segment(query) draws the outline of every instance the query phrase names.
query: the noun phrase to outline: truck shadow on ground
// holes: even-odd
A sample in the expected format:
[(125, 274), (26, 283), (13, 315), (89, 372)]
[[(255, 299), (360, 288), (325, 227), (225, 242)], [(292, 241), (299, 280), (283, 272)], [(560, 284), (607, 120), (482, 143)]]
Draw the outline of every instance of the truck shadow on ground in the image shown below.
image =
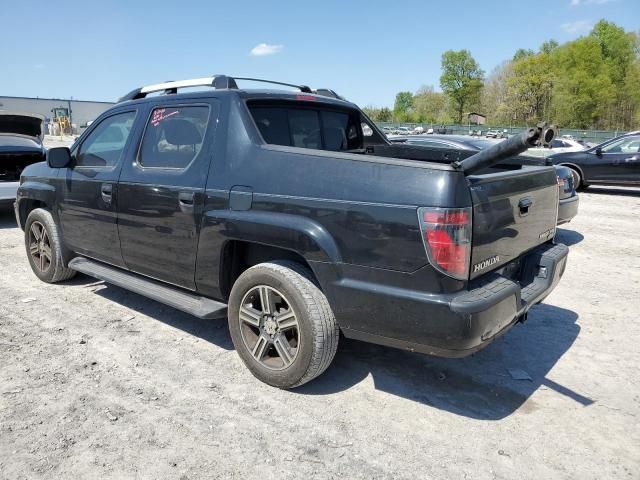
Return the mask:
[[(547, 378), (547, 374), (577, 338), (580, 328), (576, 323), (578, 316), (572, 311), (548, 305), (540, 305), (533, 308), (526, 323), (516, 326), (504, 336), (473, 356), (462, 359), (439, 358), (343, 339), (333, 365), (320, 378), (294, 391), (299, 394), (314, 395), (328, 395), (348, 389), (370, 376), (376, 389), (439, 409), (471, 418), (487, 420), (499, 420), (522, 408), (528, 414), (538, 407), (529, 398), (542, 385), (585, 406), (592, 404), (592, 400)], [(531, 380), (515, 380), (511, 375), (516, 369), (530, 375)]]
[(580, 194), (612, 195), (617, 196), (621, 196), (640, 197), (640, 188), (626, 187), (599, 187), (590, 186), (589, 188), (580, 192)]
[[(543, 304), (532, 307), (527, 323), (517, 325), (509, 332), (482, 351), (463, 359), (450, 359), (433, 357), (341, 338), (339, 349), (331, 367), (317, 379), (292, 391), (301, 395), (330, 395), (350, 389), (371, 376), (375, 389), (432, 407), (471, 418), (487, 420), (498, 420), (508, 416), (520, 408), (529, 413), (538, 408), (529, 398), (540, 386), (548, 388), (585, 406), (590, 405), (592, 400), (547, 378), (549, 372), (577, 338), (580, 328), (576, 323), (578, 316), (572, 311), (549, 305)], [(98, 295), (227, 350), (234, 349), (228, 330), (226, 319), (203, 320), (115, 286), (109, 285), (94, 292)], [(82, 275), (71, 281), (78, 285), (89, 286), (95, 281)], [(532, 380), (514, 380), (509, 371), (524, 371)]]
[[(95, 293), (109, 300), (120, 304), (172, 327), (179, 329), (189, 334), (216, 345), (226, 350), (230, 350), (234, 348), (229, 332), (226, 318), (206, 320), (198, 318), (132, 292), (112, 285), (107, 285), (106, 288), (99, 289)], [(95, 280), (80, 274), (78, 277), (86, 279), (90, 283)]]
[(555, 240), (559, 243), (562, 243), (568, 246), (571, 246), (581, 242), (585, 237), (580, 233), (575, 231), (562, 228), (557, 228)]
[(0, 229), (18, 228), (13, 210), (9, 207), (5, 208), (0, 207)]

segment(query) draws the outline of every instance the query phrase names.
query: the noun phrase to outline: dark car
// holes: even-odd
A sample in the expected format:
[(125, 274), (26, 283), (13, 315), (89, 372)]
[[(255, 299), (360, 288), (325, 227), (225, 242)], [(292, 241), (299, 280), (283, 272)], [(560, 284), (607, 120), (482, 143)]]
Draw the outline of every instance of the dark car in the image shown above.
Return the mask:
[(36, 114), (8, 112), (0, 112), (0, 208), (10, 206), (15, 200), (21, 174), (25, 167), (31, 164), (43, 161), (45, 150), (42, 144), (44, 117)]
[[(470, 154), (488, 148), (497, 144), (500, 140), (486, 139), (461, 135), (432, 135), (428, 137), (418, 136), (398, 136), (390, 137), (391, 142), (407, 143), (435, 149), (447, 150), (449, 149), (466, 151)], [(575, 186), (575, 177), (571, 169), (561, 166), (555, 166), (559, 189), (559, 203), (557, 224), (561, 225), (570, 221), (577, 215), (579, 201)], [(543, 165), (544, 162), (534, 157), (529, 157), (524, 151), (524, 154), (505, 161), (504, 165)]]
[[(71, 278), (77, 270), (203, 318), (227, 317), (231, 336), (239, 356), (258, 379), (283, 389), (298, 386), (321, 374), (333, 360), (341, 332), (347, 337), (436, 355), (463, 357), (481, 349), (520, 320), (556, 286), (565, 270), (568, 247), (554, 243), (558, 192), (555, 171), (547, 166), (505, 170), (491, 166), (504, 151), (514, 154), (548, 138), (548, 129), (536, 128), (504, 142), (498, 152), (490, 149), (459, 162), (446, 161), (417, 146), (392, 144), (356, 105), (329, 94), (319, 95), (306, 86), (295, 86), (298, 91), (240, 89), (233, 77), (217, 76), (205, 79), (163, 83), (133, 90), (100, 116), (70, 148), (48, 149), (47, 162), (29, 166), (23, 173), (15, 207), (18, 224), (24, 229), (27, 258), (35, 275), (49, 284)], [(178, 93), (182, 87), (209, 86), (206, 91)]]
[(555, 165), (561, 165), (571, 168), (575, 176), (577, 188), (585, 188), (592, 184), (597, 185), (640, 186), (640, 130), (620, 136), (596, 146), (580, 152), (569, 152), (552, 155), (547, 158)]

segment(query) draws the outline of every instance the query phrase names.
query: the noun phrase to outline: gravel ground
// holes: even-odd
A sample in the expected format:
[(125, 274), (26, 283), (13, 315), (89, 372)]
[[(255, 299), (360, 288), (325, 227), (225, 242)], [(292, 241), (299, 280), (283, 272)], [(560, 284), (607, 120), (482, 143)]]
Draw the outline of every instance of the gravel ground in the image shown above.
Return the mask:
[(148, 478), (179, 479), (215, 478), (270, 479), (328, 478), (365, 479), (418, 478), (528, 479), (571, 478), (591, 479), (640, 478), (640, 361), (638, 312), (640, 308), (640, 190), (593, 188), (581, 195), (580, 216), (559, 231), (560, 239), (572, 247), (567, 271), (558, 288), (529, 314), (529, 320), (474, 356), (460, 360), (441, 359), (345, 340), (331, 368), (315, 381), (292, 392), (276, 390), (256, 381), (243, 366), (232, 347), (225, 321), (202, 321), (131, 293), (81, 276), (65, 284), (53, 286), (39, 282), (28, 267), (21, 233), (8, 211), (0, 215), (0, 479)]

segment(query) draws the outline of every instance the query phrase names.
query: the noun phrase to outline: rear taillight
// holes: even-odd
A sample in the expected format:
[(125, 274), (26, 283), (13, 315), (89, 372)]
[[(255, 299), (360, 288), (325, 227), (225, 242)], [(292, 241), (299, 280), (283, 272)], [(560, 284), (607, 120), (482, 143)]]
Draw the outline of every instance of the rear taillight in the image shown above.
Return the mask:
[(438, 208), (424, 207), (418, 209), (418, 213), (421, 230), (426, 252), (432, 266), (447, 275), (457, 279), (464, 279), (468, 277), (471, 249), (471, 208)]

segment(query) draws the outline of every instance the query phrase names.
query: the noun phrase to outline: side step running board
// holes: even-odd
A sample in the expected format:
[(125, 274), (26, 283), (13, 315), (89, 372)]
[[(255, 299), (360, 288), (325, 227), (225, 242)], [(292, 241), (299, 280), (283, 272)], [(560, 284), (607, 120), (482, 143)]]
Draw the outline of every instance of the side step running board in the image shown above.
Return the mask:
[(69, 268), (147, 297), (203, 319), (221, 318), (226, 317), (227, 305), (223, 303), (197, 295), (163, 283), (96, 261), (81, 257), (76, 257), (69, 262)]

